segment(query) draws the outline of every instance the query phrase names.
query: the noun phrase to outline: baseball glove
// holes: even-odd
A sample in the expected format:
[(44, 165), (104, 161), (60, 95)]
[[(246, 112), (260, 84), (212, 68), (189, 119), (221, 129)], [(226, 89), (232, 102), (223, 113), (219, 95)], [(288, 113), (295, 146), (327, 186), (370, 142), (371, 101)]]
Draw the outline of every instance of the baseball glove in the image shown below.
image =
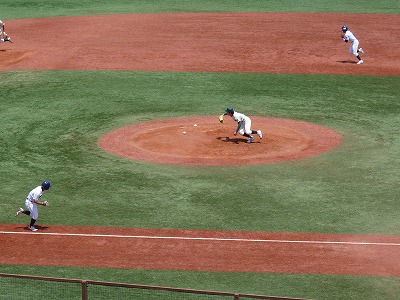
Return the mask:
[(224, 119), (224, 115), (220, 115), (219, 118), (219, 122), (222, 123), (223, 123)]

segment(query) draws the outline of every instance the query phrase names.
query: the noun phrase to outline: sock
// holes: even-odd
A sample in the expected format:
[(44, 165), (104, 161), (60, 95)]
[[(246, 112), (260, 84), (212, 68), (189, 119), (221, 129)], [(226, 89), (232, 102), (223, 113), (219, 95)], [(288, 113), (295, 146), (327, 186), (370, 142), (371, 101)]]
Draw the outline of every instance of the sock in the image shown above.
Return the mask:
[(34, 226), (34, 225), (36, 221), (37, 220), (32, 218), (30, 223), (30, 227)]

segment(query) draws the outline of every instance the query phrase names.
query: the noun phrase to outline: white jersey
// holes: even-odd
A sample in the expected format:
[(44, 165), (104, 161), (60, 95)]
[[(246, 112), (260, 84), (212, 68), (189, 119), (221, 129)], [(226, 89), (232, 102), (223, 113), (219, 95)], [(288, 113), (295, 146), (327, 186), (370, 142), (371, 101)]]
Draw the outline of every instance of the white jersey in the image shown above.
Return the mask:
[(344, 36), (344, 40), (347, 41), (345, 40), (352, 42), (350, 43), (354, 43), (356, 41), (358, 42), (357, 38), (354, 35), (351, 31), (347, 30)]
[(251, 119), (247, 116), (241, 113), (235, 111), (232, 116), (233, 120), (239, 123), (236, 131), (237, 132), (242, 135), (245, 133), (250, 135), (252, 133), (251, 126)]
[(3, 34), (4, 30), (4, 24), (0, 19), (0, 42), (4, 42)]
[(358, 56), (358, 50), (359, 42), (358, 40), (351, 31), (347, 30), (345, 34), (343, 39), (345, 42), (350, 41), (351, 43), (350, 47), (349, 48), (349, 52), (355, 56)]
[(243, 122), (245, 123), (250, 121), (250, 118), (245, 115), (241, 113), (239, 113), (235, 111), (232, 116), (233, 119), (237, 122)]
[(42, 186), (37, 186), (39, 187), (34, 188), (28, 195), (26, 199), (27, 200), (33, 203), (34, 203), (34, 200), (38, 200), (37, 201), (40, 199), (44, 192), (42, 189)]

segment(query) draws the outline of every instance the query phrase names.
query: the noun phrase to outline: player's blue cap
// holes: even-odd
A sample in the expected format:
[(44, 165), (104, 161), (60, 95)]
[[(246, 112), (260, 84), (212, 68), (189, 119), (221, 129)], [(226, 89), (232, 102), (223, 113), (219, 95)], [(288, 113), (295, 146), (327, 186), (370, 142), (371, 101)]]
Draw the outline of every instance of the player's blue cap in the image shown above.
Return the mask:
[(43, 181), (41, 186), (42, 186), (44, 190), (48, 190), (52, 185), (49, 181), (45, 180), (46, 181)]

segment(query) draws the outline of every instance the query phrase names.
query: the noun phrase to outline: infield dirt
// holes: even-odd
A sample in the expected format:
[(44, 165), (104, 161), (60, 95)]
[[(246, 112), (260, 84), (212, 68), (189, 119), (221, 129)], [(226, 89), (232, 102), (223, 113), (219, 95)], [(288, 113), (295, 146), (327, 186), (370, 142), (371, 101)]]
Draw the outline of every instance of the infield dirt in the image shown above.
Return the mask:
[[(0, 60), (0, 70), (23, 69), (128, 70), (195, 72), (239, 72), (380, 75), (400, 76), (400, 54), (398, 56), (400, 24), (397, 15), (314, 13), (177, 13), (173, 14), (104, 15), (94, 16), (11, 20), (7, 21), (8, 32), (13, 39), (13, 44), (5, 43), (0, 45)], [(348, 46), (340, 39), (341, 27), (345, 23), (357, 37), (365, 52), (363, 65), (355, 65), (357, 59), (348, 53)], [(112, 24), (112, 32), (101, 30), (105, 24)], [(34, 35), (31, 28), (35, 28)]]

